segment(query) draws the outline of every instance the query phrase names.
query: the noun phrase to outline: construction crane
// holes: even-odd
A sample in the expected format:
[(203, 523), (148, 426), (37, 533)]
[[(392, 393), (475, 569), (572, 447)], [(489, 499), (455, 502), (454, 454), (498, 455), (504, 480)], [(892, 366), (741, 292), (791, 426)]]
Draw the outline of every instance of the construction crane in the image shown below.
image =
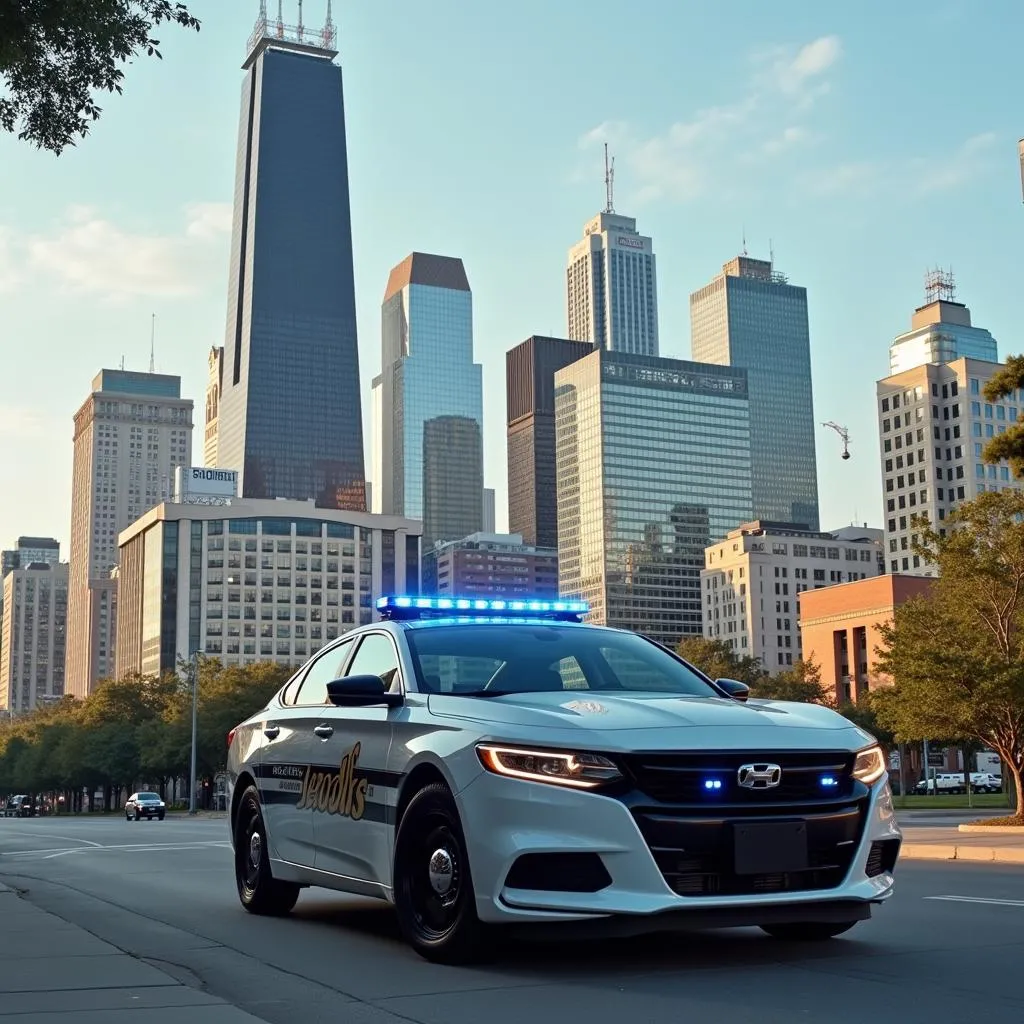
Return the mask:
[(850, 459), (849, 446), (849, 433), (846, 427), (830, 421), (822, 425), (833, 430), (840, 436), (843, 442), (843, 449), (841, 457), (844, 461)]

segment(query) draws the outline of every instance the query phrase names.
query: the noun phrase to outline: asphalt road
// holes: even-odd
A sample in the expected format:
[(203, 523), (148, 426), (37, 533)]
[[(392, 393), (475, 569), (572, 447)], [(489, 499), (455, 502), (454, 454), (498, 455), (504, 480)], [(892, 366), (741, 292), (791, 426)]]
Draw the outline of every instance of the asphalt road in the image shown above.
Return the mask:
[(510, 945), (494, 965), (473, 969), (436, 967), (420, 959), (400, 942), (391, 912), (383, 904), (307, 889), (290, 919), (268, 920), (248, 916), (236, 902), (225, 821), (177, 819), (134, 823), (109, 819), (0, 819), (0, 881), (26, 891), (25, 898), (191, 984), (226, 999), (271, 1024), (312, 1024), (342, 1021), (358, 1024), (565, 1024), (566, 1020), (602, 1024), (720, 1020), (736, 1024), (862, 1024), (866, 1020), (956, 1024), (1021, 1024), (1020, 964), (1024, 955), (1024, 870), (987, 865), (905, 864), (899, 867), (900, 890), (892, 902), (843, 938), (814, 947), (778, 943), (755, 929), (561, 945)]

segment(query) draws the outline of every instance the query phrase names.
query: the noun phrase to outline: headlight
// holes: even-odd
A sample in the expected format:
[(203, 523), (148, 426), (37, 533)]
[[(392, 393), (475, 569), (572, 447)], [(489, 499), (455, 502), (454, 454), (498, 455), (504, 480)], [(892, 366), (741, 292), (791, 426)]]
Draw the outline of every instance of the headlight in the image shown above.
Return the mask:
[(869, 785), (881, 778), (887, 770), (884, 754), (877, 744), (860, 751), (856, 757), (853, 772), (855, 778)]
[(621, 778), (621, 774), (612, 761), (600, 754), (580, 752), (565, 752), (522, 749), (497, 745), (483, 744), (477, 746), (477, 753), (484, 767), (493, 773), (519, 779), (582, 788), (594, 788)]

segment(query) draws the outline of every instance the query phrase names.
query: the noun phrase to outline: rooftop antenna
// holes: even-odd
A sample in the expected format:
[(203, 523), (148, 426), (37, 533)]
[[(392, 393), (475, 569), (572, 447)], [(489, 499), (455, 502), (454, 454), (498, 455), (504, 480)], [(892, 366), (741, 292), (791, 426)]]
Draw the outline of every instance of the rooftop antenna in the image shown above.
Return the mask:
[(323, 44), (325, 48), (332, 48), (336, 34), (335, 28), (332, 17), (332, 0), (328, 0), (326, 19), (323, 31)]
[(844, 461), (850, 459), (849, 446), (849, 433), (846, 427), (830, 421), (822, 424), (822, 425), (835, 431), (839, 435), (843, 442), (843, 449), (841, 457)]
[(956, 294), (955, 278), (951, 267), (948, 271), (944, 271), (940, 268), (936, 268), (927, 272), (925, 276), (925, 290), (926, 304), (930, 304), (936, 301), (943, 301), (954, 302)]
[(120, 361), (120, 370), (123, 372), (125, 368), (125, 358), (123, 354), (122, 355)]
[(282, 0), (278, 0), (277, 11), (277, 16), (276, 33), (279, 39), (284, 37), (284, 28), (282, 6)]
[(156, 319), (155, 314), (151, 314), (151, 345), (149, 369), (150, 374), (155, 374), (155, 325)]
[(774, 252), (773, 241), (770, 237), (769, 242), (769, 261), (774, 267)]
[(745, 230), (745, 225), (742, 229), (742, 251), (741, 255), (746, 256), (748, 255), (747, 243), (746, 239)]
[(614, 185), (614, 157), (609, 164), (608, 143), (604, 143), (605, 163), (606, 206), (605, 213), (614, 213), (613, 193)]
[(303, 0), (298, 0), (298, 37), (301, 42), (304, 34), (303, 15)]

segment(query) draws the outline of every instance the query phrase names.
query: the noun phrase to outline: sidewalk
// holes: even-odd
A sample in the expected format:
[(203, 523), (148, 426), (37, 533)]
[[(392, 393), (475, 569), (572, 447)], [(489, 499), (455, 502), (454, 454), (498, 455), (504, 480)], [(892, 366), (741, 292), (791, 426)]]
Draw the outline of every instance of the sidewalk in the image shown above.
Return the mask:
[(900, 860), (932, 860), (944, 861), (953, 860), (1024, 865), (1024, 832), (1009, 834), (995, 828), (967, 832), (954, 828), (920, 827), (903, 827), (904, 842), (900, 854)]
[(182, 984), (153, 966), (134, 958), (76, 926), (35, 907), (0, 882), (0, 1014), (0, 1022), (40, 1024), (108, 1024), (176, 1024), (185, 1019), (191, 1024), (262, 1024), (260, 1020), (216, 998)]

